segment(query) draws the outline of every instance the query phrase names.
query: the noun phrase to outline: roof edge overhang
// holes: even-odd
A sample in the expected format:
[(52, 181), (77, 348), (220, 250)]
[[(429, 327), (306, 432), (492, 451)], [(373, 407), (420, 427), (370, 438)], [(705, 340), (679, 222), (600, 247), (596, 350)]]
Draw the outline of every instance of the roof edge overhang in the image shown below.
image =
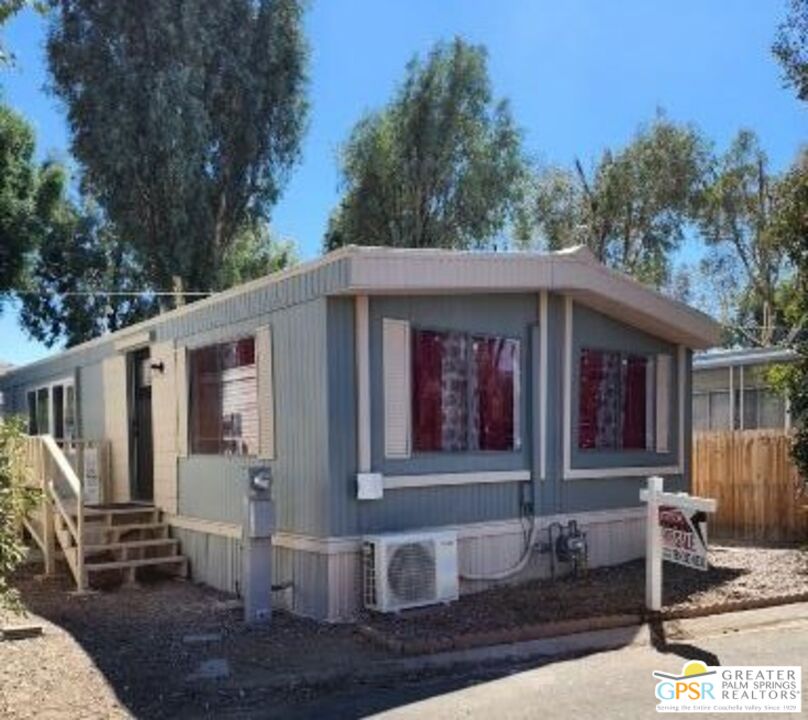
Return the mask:
[(494, 253), (376, 248), (353, 248), (348, 284), (342, 292), (350, 294), (421, 294), (549, 291), (571, 296), (576, 301), (666, 340), (695, 349), (714, 347), (721, 341), (721, 326), (707, 315), (645, 286), (637, 281), (596, 261), (588, 248), (579, 247), (548, 254), (526, 253)]
[(227, 300), (341, 263), (347, 264), (346, 279), (326, 294), (436, 294), (449, 293), (536, 292), (544, 290), (565, 294), (584, 304), (659, 337), (695, 349), (705, 349), (719, 344), (722, 327), (708, 316), (680, 302), (668, 298), (633, 279), (600, 264), (586, 247), (580, 246), (551, 253), (519, 252), (491, 252), (351, 246), (346, 246), (324, 256), (249, 282), (67, 349), (37, 361), (7, 369), (6, 377), (43, 365), (55, 359), (109, 343), (120, 345), (165, 321), (187, 314), (198, 313)]
[(781, 347), (774, 347), (770, 348), (752, 348), (724, 350), (715, 352), (696, 355), (693, 362), (694, 369), (710, 369), (766, 364), (786, 363), (798, 360), (800, 356), (794, 349)]

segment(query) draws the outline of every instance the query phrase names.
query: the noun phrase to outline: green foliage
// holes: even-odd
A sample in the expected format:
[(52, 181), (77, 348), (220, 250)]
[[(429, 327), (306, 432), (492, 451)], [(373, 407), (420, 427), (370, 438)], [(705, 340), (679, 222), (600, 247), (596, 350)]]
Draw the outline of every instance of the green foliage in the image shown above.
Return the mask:
[(10, 584), (11, 575), (24, 558), (24, 546), (21, 541), (21, 522), (26, 513), (30, 510), (36, 498), (36, 491), (26, 487), (27, 473), (24, 457), (23, 432), (24, 424), (20, 418), (0, 420), (0, 609), (5, 608), (19, 609), (18, 597)]
[(240, 284), (284, 269), (298, 263), (294, 244), (290, 241), (279, 241), (272, 236), (268, 225), (264, 223), (254, 223), (241, 229), (237, 234), (232, 245), (224, 259), (221, 276), (221, 284), (224, 288)]
[[(81, 209), (63, 197), (31, 264), (26, 294), (22, 295), (20, 322), (32, 337), (50, 347), (63, 340), (67, 348), (108, 332), (117, 330), (156, 314), (159, 310), (157, 299), (150, 293), (146, 274), (131, 250), (121, 240), (99, 211), (89, 203)], [(119, 295), (115, 293), (133, 293), (133, 295)]]
[(804, 480), (808, 483), (808, 332), (804, 331), (808, 323), (808, 151), (804, 151), (797, 161), (779, 182), (778, 202), (775, 207), (771, 223), (774, 236), (785, 248), (796, 271), (793, 281), (792, 301), (789, 307), (795, 328), (801, 329), (794, 337), (793, 345), (799, 354), (799, 361), (791, 366), (784, 379), (789, 392), (792, 421), (795, 428), (793, 455)]
[(672, 254), (682, 243), (687, 222), (694, 214), (708, 157), (708, 146), (693, 127), (677, 125), (660, 115), (650, 125), (641, 127), (630, 143), (620, 151), (605, 150), (591, 172), (587, 172), (579, 160), (572, 169), (550, 168), (538, 173), (517, 226), (518, 243), (524, 247), (537, 245), (553, 250), (579, 244), (586, 244), (599, 260), (656, 287), (666, 286), (672, 279), (670, 260)]
[(57, 165), (48, 164), (39, 169), (34, 162), (34, 133), (24, 119), (6, 106), (0, 105), (0, 299), (10, 290), (20, 286), (28, 258), (46, 231), (63, 190), (64, 178), (62, 170)]
[(206, 291), (217, 285), (224, 259), (244, 225), (267, 218), (297, 157), (307, 110), (304, 94), (307, 51), (302, 33), (302, 3), (295, 0), (143, 0), (137, 3), (114, 0), (52, 0), (53, 14), (47, 49), (55, 92), (65, 104), (72, 133), (72, 153), (83, 167), (83, 190), (97, 200), (127, 248), (135, 252), (153, 288), (165, 291), (177, 286), (189, 291)]
[(520, 132), (516, 129), (506, 101), (493, 101), (484, 49), (457, 39), (450, 44), (438, 43), (424, 60), (414, 59), (407, 65), (405, 78), (391, 102), (380, 111), (368, 115), (356, 125), (341, 153), (341, 169), (345, 193), (337, 209), (332, 213), (324, 243), (326, 251), (347, 244), (417, 247), (464, 248), (487, 246), (504, 227), (517, 201), (523, 169)]
[(790, 0), (788, 16), (780, 26), (772, 50), (782, 67), (786, 84), (794, 88), (799, 98), (804, 101), (808, 100), (808, 0)]
[(780, 191), (780, 181), (768, 171), (768, 160), (755, 133), (741, 130), (725, 154), (714, 161), (703, 196), (699, 222), (702, 237), (709, 250), (705, 263), (705, 272), (721, 296), (724, 305), (732, 314), (735, 328), (730, 341), (766, 346), (783, 341), (788, 335), (783, 327), (788, 294), (786, 285), (792, 269), (783, 243), (771, 224)]

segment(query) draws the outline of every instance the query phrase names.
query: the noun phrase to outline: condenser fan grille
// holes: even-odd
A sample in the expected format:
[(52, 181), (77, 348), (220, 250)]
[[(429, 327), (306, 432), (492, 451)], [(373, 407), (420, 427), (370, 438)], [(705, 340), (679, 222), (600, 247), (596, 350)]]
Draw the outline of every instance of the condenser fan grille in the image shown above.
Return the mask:
[(435, 574), (435, 549), (434, 542), (429, 541), (405, 543), (387, 548), (387, 579), (390, 592), (402, 604), (414, 603), (432, 600), (436, 596)]

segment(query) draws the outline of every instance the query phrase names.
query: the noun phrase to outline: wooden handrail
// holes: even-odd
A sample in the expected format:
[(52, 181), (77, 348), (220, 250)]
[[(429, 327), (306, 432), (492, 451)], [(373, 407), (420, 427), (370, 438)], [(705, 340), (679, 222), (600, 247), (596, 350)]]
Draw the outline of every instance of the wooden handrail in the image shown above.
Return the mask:
[[(49, 457), (50, 465), (69, 488), (75, 498), (75, 523), (57, 490), (54, 477), (49, 477), (50, 473), (46, 473), (43, 480), (48, 497), (56, 511), (60, 514), (68, 531), (72, 537), (75, 544), (75, 559), (71, 562), (70, 555), (72, 549), (63, 542), (61, 535), (57, 536), (76, 580), (78, 593), (86, 590), (86, 577), (84, 569), (84, 495), (82, 483), (62, 450), (51, 435), (44, 435), (39, 438), (41, 445)], [(47, 464), (43, 462), (43, 471)]]
[(56, 465), (59, 470), (62, 477), (70, 486), (79, 501), (82, 500), (83, 491), (81, 482), (63, 452), (51, 435), (42, 435), (41, 439), (45, 447), (48, 451), (52, 460)]

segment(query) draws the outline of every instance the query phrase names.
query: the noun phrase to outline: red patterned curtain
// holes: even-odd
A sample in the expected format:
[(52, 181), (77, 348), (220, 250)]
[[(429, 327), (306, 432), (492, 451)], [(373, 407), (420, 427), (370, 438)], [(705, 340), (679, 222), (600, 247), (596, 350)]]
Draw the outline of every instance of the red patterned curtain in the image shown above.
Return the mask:
[(475, 359), (477, 400), (477, 424), (478, 446), (480, 450), (511, 450), (514, 446), (514, 375), (517, 358), (517, 342), (498, 338), (475, 338), (473, 346)]
[(644, 356), (627, 356), (623, 386), (623, 421), (622, 446), (626, 449), (644, 449), (646, 445), (646, 378), (647, 360)]
[(597, 446), (598, 428), (598, 409), (601, 397), (600, 389), (604, 378), (604, 353), (595, 350), (583, 349), (581, 355), (579, 394), (579, 431), (578, 446), (582, 449), (592, 449)]
[(413, 447), (415, 451), (438, 451), (442, 449), (442, 377), (443, 343), (441, 334), (427, 331), (413, 331), (412, 412)]

